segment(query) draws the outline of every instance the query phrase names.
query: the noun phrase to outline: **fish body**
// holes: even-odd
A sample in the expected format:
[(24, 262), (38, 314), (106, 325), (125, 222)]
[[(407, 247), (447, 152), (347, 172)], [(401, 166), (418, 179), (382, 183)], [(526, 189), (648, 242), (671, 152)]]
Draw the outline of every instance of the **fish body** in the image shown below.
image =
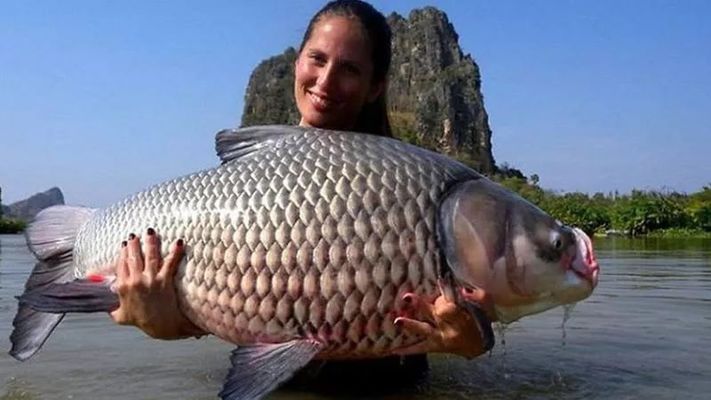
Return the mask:
[[(450, 158), (404, 143), (377, 136), (290, 127), (261, 127), (218, 133), (217, 146), (223, 165), (156, 185), (101, 211), (55, 208), (41, 214), (27, 232), (31, 248), (40, 260), (21, 299), (13, 337), (13, 356), (23, 359), (33, 355), (61, 319), (62, 311), (95, 311), (116, 306), (116, 298), (108, 289), (89, 307), (68, 292), (83, 291), (98, 292), (87, 277), (110, 276), (119, 252), (118, 244), (131, 232), (141, 233), (151, 226), (161, 235), (164, 255), (173, 241), (184, 239), (187, 252), (175, 278), (181, 310), (195, 325), (241, 347), (232, 356), (233, 367), (221, 397), (225, 398), (258, 398), (279, 383), (243, 383), (261, 379), (246, 372), (255, 359), (286, 369), (285, 377), (313, 358), (366, 358), (387, 356), (422, 339), (396, 328), (394, 320), (403, 313), (402, 295), (412, 291), (429, 300), (439, 296), (441, 281), (456, 293), (463, 288), (483, 288), (492, 296), (499, 319), (508, 321), (589, 296), (597, 282), (598, 269), (587, 235), (558, 223), (531, 204)], [(245, 392), (244, 387), (258, 387), (257, 392)]]
[(448, 184), (459, 180), (480, 179), (473, 171), (449, 159), (374, 136), (298, 130), (275, 145), (208, 170), (162, 183), (97, 213), (79, 230), (74, 251), (76, 279), (116, 261), (118, 245), (129, 232), (144, 232), (149, 226), (157, 229), (164, 244), (164, 253), (171, 242), (181, 237), (187, 245), (185, 262), (176, 275), (183, 312), (198, 326), (236, 344), (260, 342), (281, 342), (306, 336), (324, 340), (330, 345), (323, 351), (333, 357), (376, 357), (418, 340), (400, 333), (393, 324), (402, 294), (412, 292), (427, 296), (436, 296), (438, 271), (441, 262), (435, 236), (436, 206)]

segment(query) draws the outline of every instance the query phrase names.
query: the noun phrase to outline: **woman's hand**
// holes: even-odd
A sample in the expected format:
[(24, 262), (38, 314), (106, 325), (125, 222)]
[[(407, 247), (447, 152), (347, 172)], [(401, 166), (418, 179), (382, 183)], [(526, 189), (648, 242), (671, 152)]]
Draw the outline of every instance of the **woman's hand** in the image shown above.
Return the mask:
[(142, 249), (140, 239), (133, 234), (129, 235), (129, 240), (122, 243), (119, 261), (117, 266), (115, 288), (120, 300), (120, 307), (109, 314), (117, 324), (136, 326), (153, 338), (166, 339), (175, 339), (206, 334), (185, 317), (179, 309), (174, 282), (174, 275), (184, 254), (184, 248), (182, 239), (173, 244), (167, 257), (163, 260), (160, 253), (160, 240), (153, 229), (149, 228), (146, 234)]
[(413, 293), (408, 293), (403, 296), (407, 314), (417, 318), (401, 317), (396, 318), (394, 324), (406, 331), (424, 337), (424, 341), (399, 349), (396, 354), (404, 355), (434, 352), (457, 354), (469, 358), (474, 358), (490, 350), (494, 343), (494, 337), (491, 327), (492, 307), (485, 293), (481, 290), (468, 290), (461, 293), (464, 302), (461, 306), (448, 296), (443, 294), (436, 298), (434, 304), (426, 301)]

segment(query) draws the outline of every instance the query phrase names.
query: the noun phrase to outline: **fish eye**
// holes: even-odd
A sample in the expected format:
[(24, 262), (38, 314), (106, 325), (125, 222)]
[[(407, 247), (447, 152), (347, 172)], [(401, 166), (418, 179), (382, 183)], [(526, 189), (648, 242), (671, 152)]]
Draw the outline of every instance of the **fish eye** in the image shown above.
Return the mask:
[(561, 236), (559, 233), (555, 232), (551, 234), (551, 246), (556, 250), (562, 250), (563, 245), (563, 241)]

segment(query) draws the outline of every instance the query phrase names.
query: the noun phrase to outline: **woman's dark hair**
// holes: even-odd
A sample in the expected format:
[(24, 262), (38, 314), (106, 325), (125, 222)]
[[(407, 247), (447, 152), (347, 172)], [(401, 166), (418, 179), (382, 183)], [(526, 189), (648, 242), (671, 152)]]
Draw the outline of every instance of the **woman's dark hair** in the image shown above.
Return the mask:
[(372, 102), (366, 103), (357, 118), (353, 130), (383, 136), (392, 137), (391, 129), (388, 116), (386, 99), (387, 79), (391, 61), (391, 30), (384, 16), (371, 5), (361, 0), (336, 0), (328, 3), (313, 16), (308, 25), (298, 51), (301, 52), (312, 33), (314, 27), (324, 16), (341, 16), (358, 20), (366, 33), (372, 50), (373, 71), (372, 82), (377, 83), (382, 82), (385, 86), (381, 94)]

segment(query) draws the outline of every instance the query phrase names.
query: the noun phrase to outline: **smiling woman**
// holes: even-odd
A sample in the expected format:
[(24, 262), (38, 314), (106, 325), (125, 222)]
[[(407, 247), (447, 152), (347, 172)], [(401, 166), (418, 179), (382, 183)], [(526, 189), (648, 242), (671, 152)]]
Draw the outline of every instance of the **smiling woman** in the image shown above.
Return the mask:
[(383, 15), (368, 5), (356, 2), (334, 2), (326, 6), (313, 17), (304, 35), (295, 66), (295, 84), (294, 91), (297, 107), (301, 115), (300, 125), (371, 133), (386, 136), (391, 136), (385, 101), (386, 76), (390, 66), (391, 56), (390, 44), (392, 35)]

